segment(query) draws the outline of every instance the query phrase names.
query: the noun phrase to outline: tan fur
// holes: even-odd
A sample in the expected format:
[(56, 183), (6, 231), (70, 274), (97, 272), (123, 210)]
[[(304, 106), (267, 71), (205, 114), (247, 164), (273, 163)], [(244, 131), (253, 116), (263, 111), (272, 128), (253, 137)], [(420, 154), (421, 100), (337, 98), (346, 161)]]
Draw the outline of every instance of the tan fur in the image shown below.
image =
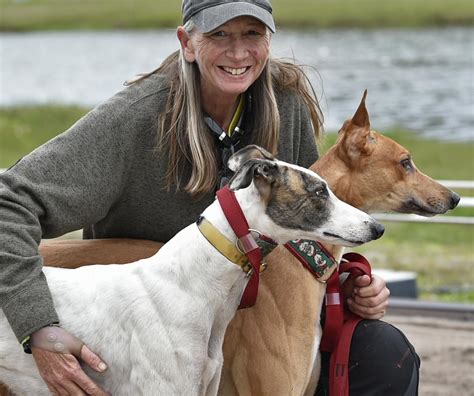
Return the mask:
[(310, 169), (317, 173), (323, 178), (327, 180), (332, 190), (339, 198), (356, 207), (367, 212), (375, 212), (398, 211), (401, 206), (410, 199), (414, 199), (425, 204), (430, 208), (434, 201), (441, 206), (436, 212), (423, 214), (428, 215), (443, 213), (452, 208), (451, 203), (452, 191), (432, 179), (418, 170), (413, 162), (414, 172), (406, 172), (399, 162), (406, 158), (411, 158), (408, 150), (391, 139), (371, 130), (367, 111), (365, 105), (366, 92), (360, 106), (352, 120), (347, 121), (339, 133), (339, 137), (335, 145), (321, 158)]
[[(325, 287), (315, 280), (285, 248), (279, 247), (266, 258), (269, 270), (262, 275), (259, 296), (255, 307), (238, 312), (228, 329), (224, 346), (225, 361), (220, 393), (224, 395), (301, 395), (314, 388), (318, 373), (311, 380), (312, 354), (317, 333), (322, 300)], [(364, 96), (353, 118), (345, 123), (335, 146), (310, 168), (328, 181), (331, 188), (339, 198), (366, 211), (397, 210), (404, 201), (414, 196), (420, 200), (440, 200), (447, 211), (452, 205), (448, 204), (451, 192), (420, 172), (406, 174), (400, 166), (400, 160), (408, 154), (407, 150), (390, 139), (371, 130)], [(151, 241), (127, 240), (97, 240), (93, 241), (50, 241), (41, 243), (40, 250), (46, 264), (71, 268), (90, 263), (107, 263), (130, 262), (151, 254), (162, 245)]]
[(11, 396), (11, 394), (6, 386), (1, 383), (0, 384), (0, 396)]
[(133, 239), (99, 239), (97, 240), (58, 240), (42, 241), (39, 250), (44, 259), (45, 265), (56, 267), (71, 268), (76, 268), (84, 265), (97, 264), (109, 264), (114, 263), (118, 264), (129, 263), (144, 258), (150, 257), (156, 253), (163, 244), (154, 241)]
[(285, 182), (289, 185), (288, 189), (285, 185), (285, 188), (277, 188), (277, 193), (281, 200), (288, 202), (293, 202), (303, 195), (307, 195), (309, 193), (305, 189), (304, 183), (299, 174), (292, 170), (288, 169), (285, 175)]

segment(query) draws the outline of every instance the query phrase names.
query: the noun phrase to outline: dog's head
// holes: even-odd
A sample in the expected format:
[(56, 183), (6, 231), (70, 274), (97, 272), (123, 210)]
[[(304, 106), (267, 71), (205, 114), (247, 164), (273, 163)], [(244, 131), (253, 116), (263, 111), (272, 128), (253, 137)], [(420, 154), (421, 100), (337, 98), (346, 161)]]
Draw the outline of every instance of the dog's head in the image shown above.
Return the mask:
[(371, 129), (369, 116), (366, 106), (367, 91), (365, 91), (358, 108), (353, 117), (345, 122), (340, 130), (337, 142), (321, 159), (314, 164), (311, 168), (324, 176), (335, 192), (341, 199), (369, 213), (377, 212), (392, 211), (430, 216), (443, 213), (456, 207), (460, 199), (458, 195), (440, 184), (421, 172), (416, 166), (409, 151), (393, 140)]
[(271, 236), (279, 242), (283, 242), (298, 238), (315, 239), (325, 242), (349, 246), (357, 245), (381, 237), (384, 227), (364, 213), (340, 201), (329, 189), (326, 182), (312, 171), (277, 160), (268, 152), (257, 146), (249, 146), (234, 154), (230, 159), (228, 165), (235, 173), (229, 184), (230, 189), (234, 190), (251, 227)]

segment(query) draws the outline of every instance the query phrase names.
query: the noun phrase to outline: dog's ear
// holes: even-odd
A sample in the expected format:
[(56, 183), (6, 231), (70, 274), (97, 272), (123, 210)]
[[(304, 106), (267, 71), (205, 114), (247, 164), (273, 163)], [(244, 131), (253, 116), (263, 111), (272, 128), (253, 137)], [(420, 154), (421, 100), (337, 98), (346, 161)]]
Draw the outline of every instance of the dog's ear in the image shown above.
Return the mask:
[(229, 169), (235, 172), (240, 168), (243, 164), (252, 159), (264, 159), (273, 160), (275, 159), (271, 153), (260, 147), (255, 145), (249, 145), (234, 153), (236, 154), (232, 155), (228, 161), (227, 165)]
[(363, 96), (360, 103), (358, 108), (352, 118), (352, 122), (353, 124), (362, 128), (366, 128), (370, 129), (370, 124), (369, 115), (366, 106), (367, 89), (363, 92)]
[(374, 134), (371, 130), (369, 115), (365, 103), (367, 95), (367, 90), (365, 90), (361, 101), (352, 119), (346, 121), (339, 132), (342, 143), (340, 146), (345, 152), (344, 157), (351, 161), (359, 158), (361, 154), (369, 155), (375, 147), (376, 138)]
[(278, 171), (278, 166), (275, 161), (264, 159), (250, 159), (243, 164), (240, 168), (238, 168), (229, 183), (229, 188), (232, 190), (236, 190), (248, 187), (254, 179), (259, 188), (265, 185), (270, 185), (275, 181)]

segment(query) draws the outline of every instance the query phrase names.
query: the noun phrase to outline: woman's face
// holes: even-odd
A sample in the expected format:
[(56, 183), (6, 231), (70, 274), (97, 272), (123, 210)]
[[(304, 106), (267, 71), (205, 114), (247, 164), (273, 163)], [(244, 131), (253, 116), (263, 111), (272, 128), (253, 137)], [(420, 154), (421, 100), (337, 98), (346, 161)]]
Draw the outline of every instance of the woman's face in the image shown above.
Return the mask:
[(201, 86), (205, 98), (213, 98), (213, 100), (232, 100), (248, 89), (260, 75), (269, 57), (270, 34), (263, 23), (254, 18), (245, 16), (236, 18), (219, 27), (210, 33), (204, 34), (194, 30), (189, 36), (181, 37), (178, 29), (178, 36), (183, 46), (185, 59), (189, 62), (196, 62), (199, 68), (201, 76)]

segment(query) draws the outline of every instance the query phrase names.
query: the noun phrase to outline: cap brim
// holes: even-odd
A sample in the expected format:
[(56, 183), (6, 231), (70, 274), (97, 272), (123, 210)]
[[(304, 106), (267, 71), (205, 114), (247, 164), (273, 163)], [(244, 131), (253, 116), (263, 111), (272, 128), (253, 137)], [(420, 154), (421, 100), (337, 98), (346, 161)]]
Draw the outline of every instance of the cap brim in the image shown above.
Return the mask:
[(251, 16), (264, 23), (274, 34), (276, 30), (273, 18), (271, 13), (260, 7), (250, 3), (242, 2), (234, 2), (230, 3), (227, 3), (205, 9), (190, 18), (202, 33), (209, 33), (230, 20), (242, 16)]

